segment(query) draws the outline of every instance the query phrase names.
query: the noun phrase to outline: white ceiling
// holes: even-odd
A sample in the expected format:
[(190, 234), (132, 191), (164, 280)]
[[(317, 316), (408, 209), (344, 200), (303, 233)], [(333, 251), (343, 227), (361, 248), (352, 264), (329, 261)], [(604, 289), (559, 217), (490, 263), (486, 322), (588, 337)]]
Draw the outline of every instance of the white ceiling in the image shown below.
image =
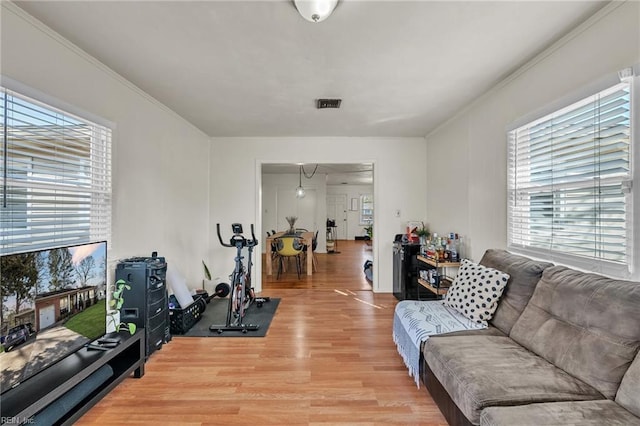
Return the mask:
[[(315, 25), (300, 17), (291, 1), (62, 1), (16, 1), (19, 6), (211, 136), (424, 136), (602, 7), (606, 1), (367, 1), (343, 0), (329, 19)], [(339, 110), (316, 110), (313, 102), (320, 97), (339, 97), (344, 100)]]
[[(290, 0), (234, 1), (88, 1), (16, 1), (19, 6), (211, 136), (424, 136), (606, 4), (602, 1), (390, 1), (342, 0), (331, 17), (318, 25), (303, 20)], [(373, 176), (371, 164), (322, 164), (317, 173), (327, 174), (327, 184), (372, 184)], [(343, 99), (340, 110), (316, 110), (315, 99), (335, 96)], [(263, 173), (298, 173), (298, 165), (268, 165), (263, 166)]]
[[(303, 174), (308, 177), (315, 173), (317, 175), (325, 175), (327, 185), (342, 185), (347, 184), (352, 185), (373, 184), (373, 164), (344, 164), (303, 164)], [(296, 164), (263, 164), (262, 169), (262, 174), (293, 174), (300, 175), (300, 166)]]

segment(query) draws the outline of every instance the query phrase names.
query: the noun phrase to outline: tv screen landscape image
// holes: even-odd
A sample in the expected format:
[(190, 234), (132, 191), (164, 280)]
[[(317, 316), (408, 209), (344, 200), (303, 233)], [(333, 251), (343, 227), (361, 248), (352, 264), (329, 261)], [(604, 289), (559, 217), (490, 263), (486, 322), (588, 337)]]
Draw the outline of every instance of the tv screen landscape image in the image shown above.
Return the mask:
[(0, 256), (0, 280), (1, 290), (0, 333), (2, 344), (0, 348), (0, 393), (7, 391), (106, 333), (107, 258), (106, 254), (107, 242), (93, 243)]

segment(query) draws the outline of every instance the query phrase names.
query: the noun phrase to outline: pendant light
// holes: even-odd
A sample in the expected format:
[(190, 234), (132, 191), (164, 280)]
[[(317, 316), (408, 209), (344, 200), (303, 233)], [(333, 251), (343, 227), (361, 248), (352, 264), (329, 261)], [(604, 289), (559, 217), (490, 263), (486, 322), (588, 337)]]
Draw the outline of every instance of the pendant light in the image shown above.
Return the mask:
[(299, 185), (296, 189), (296, 198), (304, 198), (306, 194), (306, 193), (301, 183), (302, 171), (302, 165), (300, 165), (299, 172)]
[(314, 169), (312, 173), (311, 174), (307, 174), (304, 169), (304, 165), (302, 164), (301, 163), (299, 170), (299, 185), (296, 189), (296, 198), (304, 198), (306, 194), (306, 192), (302, 185), (302, 175), (304, 174), (305, 178), (310, 179), (312, 179), (316, 172), (318, 168), (319, 164), (316, 164)]

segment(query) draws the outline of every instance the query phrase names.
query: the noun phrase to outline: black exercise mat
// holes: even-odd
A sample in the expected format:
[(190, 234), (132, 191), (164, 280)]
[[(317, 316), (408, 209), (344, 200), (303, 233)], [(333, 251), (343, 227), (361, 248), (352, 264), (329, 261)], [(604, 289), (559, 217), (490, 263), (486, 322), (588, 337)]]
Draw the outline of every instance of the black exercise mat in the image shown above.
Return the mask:
[(267, 332), (280, 301), (280, 298), (271, 298), (270, 301), (265, 301), (260, 309), (255, 302), (254, 302), (247, 311), (243, 323), (260, 325), (258, 329), (244, 333), (240, 331), (225, 331), (219, 334), (216, 330), (210, 331), (209, 326), (213, 324), (218, 325), (225, 325), (228, 307), (228, 298), (213, 298), (207, 305), (206, 309), (201, 318), (191, 329), (184, 334), (180, 335), (172, 335), (175, 337), (264, 337)]

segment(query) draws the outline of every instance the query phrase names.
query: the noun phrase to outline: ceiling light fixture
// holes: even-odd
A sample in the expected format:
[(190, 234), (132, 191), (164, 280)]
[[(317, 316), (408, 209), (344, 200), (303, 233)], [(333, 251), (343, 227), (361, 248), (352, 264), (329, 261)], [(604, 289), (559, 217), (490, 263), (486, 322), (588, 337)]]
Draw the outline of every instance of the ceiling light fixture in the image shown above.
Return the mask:
[(296, 198), (304, 198), (306, 194), (306, 192), (301, 183), (302, 171), (302, 165), (300, 165), (299, 174), (299, 185), (296, 189)]
[(337, 4), (339, 0), (292, 0), (301, 16), (308, 21), (316, 23), (321, 22), (330, 16)]
[(306, 194), (306, 192), (302, 185), (302, 183), (301, 179), (303, 174), (307, 179), (311, 179), (315, 174), (318, 168), (318, 164), (316, 164), (316, 165), (313, 172), (309, 175), (304, 171), (304, 167), (301, 163), (299, 170), (299, 185), (296, 189), (296, 198), (304, 198)]

